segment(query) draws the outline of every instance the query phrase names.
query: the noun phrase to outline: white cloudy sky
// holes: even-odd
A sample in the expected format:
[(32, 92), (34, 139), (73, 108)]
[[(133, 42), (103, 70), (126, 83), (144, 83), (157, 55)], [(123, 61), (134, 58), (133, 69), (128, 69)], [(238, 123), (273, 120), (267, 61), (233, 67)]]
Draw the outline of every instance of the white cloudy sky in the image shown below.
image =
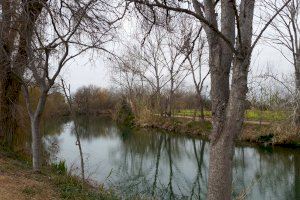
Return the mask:
[[(111, 86), (112, 82), (111, 83), (110, 72), (108, 62), (105, 62), (105, 59), (103, 55), (94, 55), (92, 63), (90, 60), (90, 55), (82, 55), (84, 56), (77, 57), (77, 59), (69, 63), (67, 67), (63, 71), (61, 75), (71, 84), (72, 92), (82, 86), (91, 84), (107, 88)], [(272, 68), (274, 72), (281, 73), (289, 75), (293, 72), (293, 69), (289, 62), (283, 57), (279, 51), (270, 46), (264, 41), (262, 40), (256, 47), (253, 53), (252, 59), (251, 74), (258, 74), (264, 71), (268, 68)], [(122, 30), (121, 40), (128, 41), (130, 33), (134, 32), (135, 27), (135, 22), (128, 22), (128, 21), (124, 23)], [(117, 49), (119, 48), (118, 44), (111, 44), (110, 48)], [(266, 35), (268, 35), (272, 30), (267, 28)], [(187, 85), (190, 83), (188, 79), (185, 84)]]

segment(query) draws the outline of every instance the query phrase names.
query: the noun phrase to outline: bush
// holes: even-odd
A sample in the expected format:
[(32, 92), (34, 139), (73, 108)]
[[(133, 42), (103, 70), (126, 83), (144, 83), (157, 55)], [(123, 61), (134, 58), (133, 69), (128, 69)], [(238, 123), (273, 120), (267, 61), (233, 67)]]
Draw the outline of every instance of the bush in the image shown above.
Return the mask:
[(130, 105), (128, 104), (126, 100), (123, 99), (119, 105), (117, 106), (116, 111), (116, 121), (121, 124), (129, 126), (132, 126), (134, 123), (134, 115)]
[(65, 161), (59, 161), (59, 163), (53, 163), (51, 166), (54, 172), (60, 175), (66, 175), (67, 173), (67, 167), (65, 163)]

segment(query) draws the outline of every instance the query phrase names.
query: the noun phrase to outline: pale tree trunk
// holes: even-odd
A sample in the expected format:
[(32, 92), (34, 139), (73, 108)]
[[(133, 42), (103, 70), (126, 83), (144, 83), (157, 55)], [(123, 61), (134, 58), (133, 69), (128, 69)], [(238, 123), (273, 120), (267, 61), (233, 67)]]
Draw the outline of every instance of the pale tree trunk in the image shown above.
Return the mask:
[(39, 99), (38, 106), (37, 104), (36, 110), (34, 114), (33, 118), (31, 118), (31, 122), (32, 128), (31, 126), (32, 134), (32, 146), (33, 166), (33, 170), (37, 172), (39, 172), (41, 169), (41, 165), (42, 159), (41, 154), (42, 148), (41, 150), (42, 141), (42, 137), (40, 131), (40, 124), (42, 115), (44, 111), (45, 105), (46, 103), (47, 93), (46, 91), (42, 91), (42, 93)]
[(42, 157), (42, 136), (40, 130), (40, 124), (43, 112), (45, 107), (47, 96), (48, 90), (42, 90), (39, 99), (38, 103), (34, 111), (33, 112), (32, 107), (28, 90), (24, 85), (23, 89), (24, 93), (24, 96), (30, 119), (31, 125), (32, 145), (32, 161), (33, 169), (36, 173), (41, 171)]
[(42, 142), (40, 130), (40, 119), (39, 119), (35, 117), (32, 119), (31, 120), (31, 124), (32, 142), (32, 160), (33, 170), (37, 172), (39, 172), (41, 169), (41, 159), (42, 161), (41, 152), (41, 144)]

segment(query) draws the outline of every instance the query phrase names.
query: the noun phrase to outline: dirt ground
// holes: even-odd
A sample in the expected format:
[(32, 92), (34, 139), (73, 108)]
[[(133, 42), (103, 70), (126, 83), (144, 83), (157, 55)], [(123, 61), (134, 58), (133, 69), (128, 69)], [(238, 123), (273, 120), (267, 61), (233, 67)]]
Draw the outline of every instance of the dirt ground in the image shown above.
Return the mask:
[(35, 174), (22, 162), (11, 159), (5, 157), (0, 154), (0, 200), (44, 200), (54, 200), (59, 199), (57, 193), (53, 187), (50, 183), (50, 178), (45, 175), (41, 174)]

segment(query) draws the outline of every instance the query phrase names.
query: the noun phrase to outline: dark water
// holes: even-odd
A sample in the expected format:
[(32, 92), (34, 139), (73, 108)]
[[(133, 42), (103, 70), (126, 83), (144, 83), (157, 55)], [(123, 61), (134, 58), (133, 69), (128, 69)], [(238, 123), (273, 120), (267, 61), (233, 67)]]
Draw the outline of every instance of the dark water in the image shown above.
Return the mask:
[[(207, 188), (208, 162), (209, 156), (209, 144), (203, 140), (165, 133), (155, 130), (135, 130), (119, 127), (108, 118), (88, 118), (76, 120), (78, 133), (83, 154), (85, 177), (103, 183), (108, 187), (113, 187), (125, 197), (131, 198), (137, 195), (147, 197), (154, 197), (158, 199), (205, 199)], [(257, 199), (285, 200), (300, 199), (300, 151), (296, 149), (278, 148), (262, 148), (239, 147), (235, 148), (233, 194), (235, 198), (246, 194), (246, 199)], [(74, 130), (74, 122), (68, 121), (62, 123), (48, 124), (45, 129), (45, 140), (53, 162), (65, 160), (69, 169), (74, 173), (81, 175), (81, 160), (77, 136)]]

